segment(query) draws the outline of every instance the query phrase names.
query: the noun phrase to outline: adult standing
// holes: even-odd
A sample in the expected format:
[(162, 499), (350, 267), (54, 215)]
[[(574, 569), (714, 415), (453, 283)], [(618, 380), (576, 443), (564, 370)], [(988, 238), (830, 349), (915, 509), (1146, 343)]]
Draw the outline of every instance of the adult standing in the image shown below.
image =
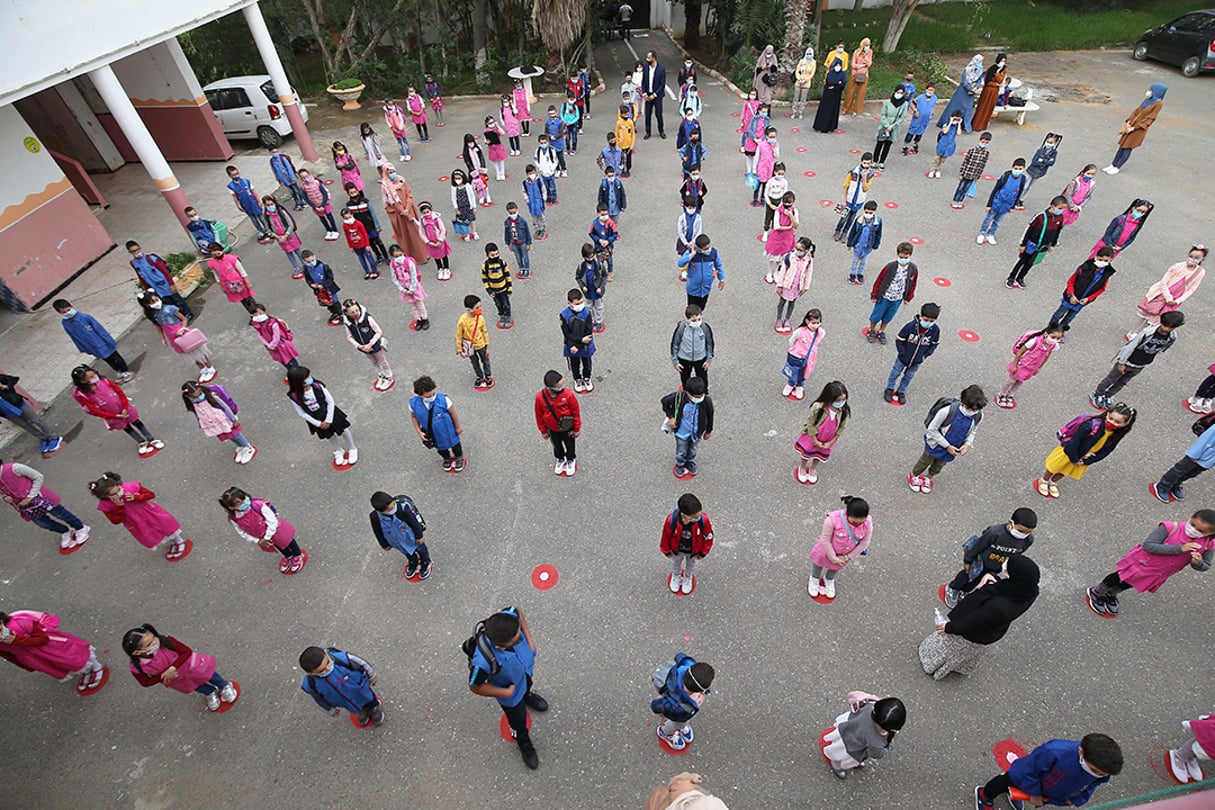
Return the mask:
[(841, 102), (844, 86), (848, 80), (848, 75), (845, 69), (846, 59), (846, 54), (843, 59), (835, 58), (826, 74), (824, 87), (812, 128), (821, 133), (833, 133), (838, 126)]
[(968, 132), (972, 131), (975, 96), (980, 92), (980, 86), (983, 76), (983, 54), (976, 54), (963, 70), (961, 81), (938, 120), (937, 127), (944, 127), (952, 113), (957, 111), (962, 113), (964, 129)]
[(634, 11), (632, 6), (627, 2), (622, 2), (618, 10), (622, 40), (628, 41), (631, 37), (630, 31), (631, 29), (631, 19)]
[(667, 784), (656, 787), (649, 796), (644, 810), (729, 810), (722, 800), (707, 794), (701, 786), (703, 778), (699, 773), (683, 772), (669, 779)]
[(817, 69), (817, 65), (813, 46), (808, 45), (803, 56), (796, 65), (794, 73), (794, 96), (792, 105), (793, 117), (800, 119), (804, 118), (804, 112), (810, 88)]
[(646, 53), (645, 65), (642, 70), (641, 87), (645, 109), (645, 132), (644, 139), (649, 139), (652, 133), (651, 122), (652, 116), (656, 115), (660, 139), (666, 139), (663, 115), (663, 102), (666, 90), (665, 67), (659, 63), (654, 50)]
[(1001, 53), (997, 55), (996, 61), (986, 72), (983, 87), (974, 112), (972, 122), (974, 129), (983, 130), (987, 128), (995, 108), (998, 96), (1007, 75), (1006, 54)]
[(872, 65), (873, 56), (870, 39), (866, 37), (862, 39), (858, 47), (852, 54), (851, 77), (844, 95), (843, 104), (843, 111), (853, 116), (863, 112), (869, 77), (869, 71)]
[(390, 162), (380, 168), (383, 204), (391, 222), (395, 241), (420, 266), (431, 260), (419, 226), (419, 215), (410, 186)]
[(1117, 174), (1130, 157), (1132, 150), (1142, 145), (1147, 131), (1157, 118), (1163, 106), (1163, 100), (1169, 87), (1161, 83), (1153, 83), (1145, 95), (1145, 100), (1129, 115), (1120, 131), (1119, 147), (1109, 166), (1105, 167), (1102, 171), (1110, 175)]
[(843, 70), (848, 71), (849, 56), (845, 46), (845, 41), (841, 39), (837, 43), (836, 48), (828, 52), (824, 59), (823, 65), (829, 71), (833, 64), (837, 59), (841, 61)]
[(1185, 260), (1171, 265), (1160, 280), (1151, 286), (1137, 306), (1138, 313), (1142, 320), (1130, 332), (1137, 332), (1145, 328), (1150, 324), (1159, 324), (1161, 315), (1178, 309), (1195, 292), (1205, 276), (1205, 270), (1202, 265), (1208, 252), (1204, 245), (1192, 245)]
[(753, 77), (753, 87), (761, 104), (770, 104), (773, 98), (778, 77), (778, 61), (774, 51), (774, 45), (768, 44), (758, 57)]

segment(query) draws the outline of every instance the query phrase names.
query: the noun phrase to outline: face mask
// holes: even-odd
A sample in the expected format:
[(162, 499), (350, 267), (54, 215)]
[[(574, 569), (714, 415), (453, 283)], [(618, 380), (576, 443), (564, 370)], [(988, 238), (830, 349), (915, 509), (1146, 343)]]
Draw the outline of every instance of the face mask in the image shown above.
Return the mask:
[(1016, 529), (1011, 524), (1006, 528), (1011, 536), (1017, 539), (1024, 540), (1030, 536), (1031, 532), (1022, 532)]
[(63, 313), (61, 317), (65, 320), (73, 318), (77, 313), (76, 309), (72, 308)]
[(847, 401), (846, 399), (841, 399), (833, 402), (832, 407), (838, 410), (843, 408)]
[(1010, 174), (1014, 177), (1020, 177), (1024, 171), (1022, 169), (1013, 169)]
[(1139, 210), (1133, 210), (1131, 213), (1131, 217), (1136, 220), (1142, 218), (1145, 212), (1137, 211)]
[(598, 218), (600, 222), (605, 222), (609, 219), (609, 215), (603, 214), (605, 215), (600, 215)]
[(689, 396), (690, 401), (695, 404), (699, 404), (704, 401), (705, 397), (703, 396)]
[(346, 154), (345, 153), (346, 149), (337, 149), (336, 151), (338, 155)]
[(1043, 340), (1046, 345), (1057, 345), (1059, 342), (1059, 338), (1044, 336)]
[(190, 218), (192, 222), (199, 222), (201, 218), (199, 215), (194, 215), (190, 217)]
[(586, 307), (585, 303), (578, 303), (576, 304), (570, 304), (571, 310), (575, 312), (582, 312)]
[(314, 385), (314, 377), (309, 376), (303, 381), (305, 386), (310, 386)]
[(533, 173), (528, 173), (527, 176), (528, 180), (533, 180), (533, 182), (536, 178), (536, 175)]
[(875, 217), (875, 213), (864, 213), (863, 215), (863, 219), (867, 220), (871, 220)]
[(930, 328), (934, 322), (926, 319), (920, 318), (918, 321), (921, 328), (926, 329)]
[(895, 101), (896, 100), (901, 100), (904, 98), (904, 94), (900, 93), (896, 93), (894, 96)]
[(799, 248), (795, 250), (796, 255), (800, 258), (804, 257), (808, 251)]
[(423, 402), (426, 404), (433, 404), (437, 399), (437, 394), (426, 397), (423, 397)]
[(329, 667), (322, 672), (318, 671), (319, 672), (314, 673), (315, 677), (319, 677), (324, 678), (329, 676), (333, 672), (334, 666), (331, 662)]
[(389, 174), (389, 179), (395, 181), (400, 179), (400, 175), (396, 172), (392, 172), (390, 173)]
[(689, 69), (689, 71), (692, 67), (692, 63), (690, 62), (685, 62), (685, 69)]
[(1200, 263), (1202, 259), (1198, 257), (1188, 256), (1186, 259), (1186, 263), (1192, 266), (1196, 266)]
[(910, 263), (910, 258), (899, 257), (896, 259), (897, 265), (904, 266)]
[(697, 181), (701, 178), (700, 177), (699, 173), (692, 173), (689, 178), (693, 181)]
[(142, 250), (137, 250), (133, 255), (134, 259), (138, 259), (143, 258), (144, 254)]
[(1089, 766), (1085, 759), (1081, 755), (1080, 760), (1080, 764), (1083, 770), (1090, 775), (1094, 777), (1100, 778), (1098, 774)]
[(1187, 522), (1184, 527), (1186, 536), (1192, 539), (1197, 539), (1204, 536), (1203, 532), (1200, 531), (1191, 524)]
[(89, 386), (95, 386), (99, 381), (99, 377), (94, 377), (90, 378), (86, 378), (84, 381), (85, 384)]
[(244, 514), (250, 511), (252, 505), (250, 500), (245, 500), (240, 506), (236, 507), (235, 512), (238, 514)]
[(150, 304), (150, 308), (154, 310), (160, 310), (163, 305), (161, 301), (157, 301)]
[(274, 205), (267, 205), (265, 209), (269, 212), (275, 212), (278, 208)]
[(547, 391), (554, 395), (560, 394), (564, 389), (564, 387), (553, 387), (549, 386), (551, 387), (547, 387)]
[(205, 398), (205, 394), (198, 394), (200, 395), (191, 398), (191, 402), (202, 402)]
[(1151, 98), (1152, 96), (1152, 92), (1149, 88), (1149, 90), (1145, 92), (1145, 98)]
[(844, 47), (842, 44), (837, 46), (837, 52), (842, 52), (844, 51)]
[(770, 137), (767, 139), (770, 144), (774, 144), (777, 143), (777, 138), (775, 137)]
[(689, 321), (688, 324), (691, 328), (698, 330), (702, 328), (702, 322), (698, 320), (699, 321)]
[(353, 224), (355, 220), (354, 220), (353, 216), (348, 218), (343, 218), (343, 222), (346, 224)]
[(1065, 209), (1057, 209), (1053, 208), (1049, 210), (1051, 214), (1057, 216), (1061, 216)]
[(307, 267), (314, 267), (317, 265), (317, 261), (314, 259), (308, 259), (304, 262)]
[(508, 215), (511, 220), (513, 221), (518, 219), (518, 215), (517, 213), (513, 213)]
[(685, 210), (686, 214), (690, 215), (694, 215), (696, 212), (696, 208), (692, 207), (687, 207), (689, 208), (685, 208)]
[(483, 314), (483, 308), (479, 305), (472, 310), (473, 314), (478, 316)]
[(977, 412), (968, 408), (964, 406), (959, 406), (959, 410), (961, 414), (967, 416), (974, 416)]
[(1108, 266), (1111, 262), (1104, 260), (1094, 260), (1095, 267), (1100, 268), (1104, 268)]
[(872, 46), (866, 45), (863, 50), (867, 52), (868, 51), (872, 48), (870, 47)]
[(268, 320), (268, 315), (263, 313), (261, 314), (256, 314), (252, 316), (251, 320), (259, 323), (264, 322)]
[(153, 657), (160, 649), (160, 641), (157, 639), (145, 650), (139, 653), (137, 653), (138, 657), (149, 658)]

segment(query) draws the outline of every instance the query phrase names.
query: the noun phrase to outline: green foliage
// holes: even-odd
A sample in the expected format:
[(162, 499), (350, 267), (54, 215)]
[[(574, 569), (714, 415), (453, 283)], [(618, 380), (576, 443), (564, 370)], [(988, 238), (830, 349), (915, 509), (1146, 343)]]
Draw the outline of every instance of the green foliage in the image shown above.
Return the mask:
[(198, 254), (194, 252), (176, 252), (162, 256), (174, 278), (180, 277), (187, 267), (191, 265), (199, 259)]
[[(344, 78), (335, 82), (330, 86), (334, 90), (350, 90), (365, 85), (366, 82), (358, 78)], [(361, 68), (366, 68), (366, 62), (361, 65), (357, 65), (351, 68), (351, 73), (359, 73)]]
[(233, 76), (265, 73), (265, 67), (255, 46), (243, 15), (232, 14), (179, 35), (178, 40), (200, 83), (204, 85), (217, 80)]

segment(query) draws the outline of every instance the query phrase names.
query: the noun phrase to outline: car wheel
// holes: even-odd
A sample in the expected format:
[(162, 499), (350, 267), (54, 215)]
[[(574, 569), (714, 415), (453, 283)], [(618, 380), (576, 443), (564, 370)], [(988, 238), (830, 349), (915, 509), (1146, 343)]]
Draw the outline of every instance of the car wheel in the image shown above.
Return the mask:
[(1138, 43), (1135, 47), (1132, 54), (1133, 58), (1137, 61), (1145, 61), (1148, 57), (1148, 48), (1146, 43)]
[(257, 135), (260, 142), (267, 148), (280, 146), (283, 142), (283, 138), (276, 130), (269, 126), (260, 126), (257, 130)]
[(1200, 66), (1200, 61), (1198, 57), (1192, 57), (1183, 62), (1181, 69), (1182, 74), (1187, 78), (1192, 78), (1198, 75)]

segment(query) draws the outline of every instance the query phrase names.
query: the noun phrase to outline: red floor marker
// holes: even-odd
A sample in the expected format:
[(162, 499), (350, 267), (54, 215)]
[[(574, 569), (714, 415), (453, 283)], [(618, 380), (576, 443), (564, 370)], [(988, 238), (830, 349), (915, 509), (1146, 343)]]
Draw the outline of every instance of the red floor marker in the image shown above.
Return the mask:
[(808, 151), (807, 147), (801, 146), (795, 148), (796, 153), (805, 153)]
[(811, 178), (816, 176), (816, 173), (813, 171), (806, 171), (803, 173), (805, 177), (809, 177)]
[(834, 729), (834, 725), (825, 730), (820, 736), (818, 742), (820, 753), (823, 757), (825, 762), (829, 765), (832, 764), (825, 753), (825, 749), (829, 744), (826, 738)]
[(422, 581), (420, 575), (420, 568), (415, 572), (413, 576), (406, 576), (405, 573), (409, 570), (407, 565), (402, 571), (403, 578), (407, 581), (413, 583), (419, 583)]
[(1012, 410), (1017, 407), (1017, 403), (1014, 397), (1012, 400), (1012, 404), (1008, 405), (1004, 405), (997, 402), (994, 396), (992, 402), (1000, 408), (1004, 410)]
[(448, 175), (444, 175), (437, 178), (438, 182), (447, 182), (451, 179)]
[[(845, 131), (841, 129), (836, 129), (832, 132), (835, 134), (845, 134)], [(854, 153), (858, 153), (861, 151), (859, 150), (854, 150)]]
[(922, 245), (925, 243), (923, 239), (916, 236), (911, 236), (908, 241), (914, 245)]
[[(981, 179), (985, 181), (992, 181), (996, 178), (993, 175), (986, 174), (981, 175)], [(462, 160), (462, 155), (461, 158)]]
[(413, 331), (418, 331), (419, 320), (415, 319), (409, 323), (408, 328)]
[(500, 330), (507, 330), (513, 328), (516, 322), (512, 319), (509, 324), (504, 326), (499, 323), (495, 326)]
[(782, 117), (787, 118), (792, 118), (794, 114), (790, 113), (784, 113), (783, 112)]
[(940, 587), (938, 591), (938, 596), (941, 602), (944, 604), (946, 599), (946, 593), (947, 583), (943, 583)]
[[(697, 580), (694, 574), (691, 581), (693, 581), (692, 590), (688, 594), (683, 593), (681, 588), (678, 592), (673, 593), (673, 596), (679, 597), (688, 596), (695, 592)], [(666, 581), (669, 591), (669, 587), (673, 574), (669, 574)]]
[(356, 465), (350, 464), (344, 464), (339, 466), (336, 461), (331, 458), (331, 467), (336, 471), (340, 472), (344, 472), (349, 470)]
[(77, 689), (77, 695), (83, 697), (91, 696), (99, 691), (108, 683), (110, 672), (108, 666), (103, 666), (101, 679), (96, 685), (84, 690)]
[(373, 384), (373, 390), (378, 393), (383, 393), (388, 391), (395, 387), (396, 382), (395, 378), (390, 380), (390, 384), (386, 387), (377, 387), (378, 379)]
[(536, 567), (531, 574), (531, 581), (534, 587), (539, 590), (548, 590), (557, 584), (559, 577), (557, 569), (553, 566), (549, 564), (543, 564)]
[(1201, 416), (1205, 415), (1204, 411), (1197, 410), (1193, 407), (1188, 397), (1182, 400), (1182, 407), (1188, 411), (1196, 415)]
[(729, 116), (734, 117), (738, 118), (742, 116), (740, 112), (731, 112)]
[(972, 343), (980, 341), (980, 336), (976, 333), (970, 330), (960, 330), (957, 335), (964, 341)]
[(820, 206), (824, 208), (831, 208), (835, 206), (834, 200), (826, 199), (820, 199), (819, 202)]
[(820, 578), (820, 591), (819, 595), (810, 597), (812, 601), (822, 605), (829, 605), (834, 603), (835, 599), (830, 599), (825, 596), (821, 589), (826, 588), (824, 583)]
[(867, 325), (861, 328), (861, 333), (863, 337), (867, 337), (868, 336), (868, 332), (870, 327)]
[(166, 550), (166, 554), (165, 558), (167, 562), (174, 563), (180, 562), (188, 557), (192, 552), (194, 545), (192, 540), (187, 538), (185, 541), (185, 551), (179, 556), (174, 558), (170, 558), (167, 556), (168, 552)]
[(59, 553), (65, 556), (70, 555), (78, 551), (86, 545), (87, 541), (84, 543), (79, 543), (69, 548), (59, 548)]
[(691, 480), (695, 477), (695, 473), (687, 472), (683, 475), (677, 474), (676, 470), (677, 468), (673, 466), (672, 470), (672, 474), (678, 479), (682, 481), (686, 481)]
[(791, 127), (789, 131), (792, 133), (799, 133), (801, 132), (801, 128), (799, 127)]
[(221, 702), (220, 707), (213, 713), (222, 714), (228, 712), (234, 707), (239, 700), (241, 695), (241, 689), (239, 683), (235, 680), (231, 680), (230, 683), (236, 693), (236, 699), (229, 703)]
[(950, 287), (952, 282), (948, 279), (943, 277), (933, 277), (933, 283), (941, 287)]
[(455, 160), (462, 161), (463, 159), (463, 155), (464, 154), (460, 153), (455, 156)]
[(889, 201), (884, 204), (886, 208), (891, 210), (899, 208), (899, 204), (892, 201)]
[(283, 574), (287, 576), (292, 576), (301, 572), (307, 564), (309, 559), (309, 554), (307, 550), (301, 549), (301, 554), (302, 560), (300, 569), (298, 571), (292, 572), (290, 570), (282, 571)]
[(144, 460), (149, 459), (157, 455), (161, 450), (161, 448), (158, 448), (153, 445), (150, 445), (151, 451), (140, 456), (139, 457)]
[(858, 149), (850, 149), (849, 152), (851, 154), (860, 154), (862, 150)]
[[(336, 181), (333, 179), (325, 179), (327, 180), (323, 180), (323, 184), (327, 186), (332, 184)], [(462, 155), (458, 155), (457, 158), (462, 160)]]
[(1011, 765), (1015, 760), (1026, 755), (1027, 751), (1019, 742), (1011, 737), (999, 741), (993, 746), (992, 753), (998, 768), (1003, 772), (1008, 772)]
[[(514, 744), (516, 741), (512, 735), (512, 731), (504, 713), (500, 718), (500, 734), (504, 741)], [(526, 727), (530, 733), (532, 726), (532, 718), (530, 712), (527, 712)]]

